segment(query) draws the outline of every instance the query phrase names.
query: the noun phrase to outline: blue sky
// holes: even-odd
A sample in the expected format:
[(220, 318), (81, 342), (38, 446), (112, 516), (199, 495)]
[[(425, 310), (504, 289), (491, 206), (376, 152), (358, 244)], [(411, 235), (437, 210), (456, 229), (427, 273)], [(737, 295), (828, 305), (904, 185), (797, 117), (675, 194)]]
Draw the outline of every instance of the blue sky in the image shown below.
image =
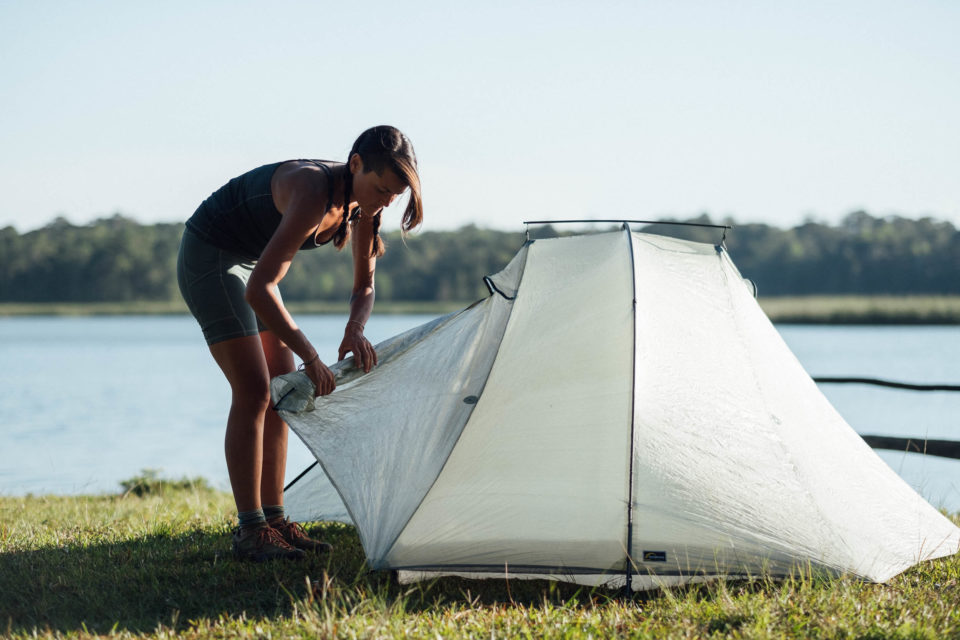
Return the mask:
[[(859, 207), (875, 215), (933, 216), (960, 224), (960, 2), (944, 1), (749, 2), (424, 2), (14, 1), (0, 2), (0, 223), (26, 232), (62, 215), (79, 224), (119, 211), (144, 222), (185, 220), (204, 197), (231, 177), (261, 164), (294, 157), (343, 159), (357, 133), (374, 124), (393, 123), (411, 136), (420, 160), (426, 210), (424, 229), (453, 229), (467, 223), (513, 230), (525, 219), (689, 217), (700, 213), (790, 227), (808, 217), (833, 222)], [(394, 206), (384, 225), (395, 229), (400, 207)]]

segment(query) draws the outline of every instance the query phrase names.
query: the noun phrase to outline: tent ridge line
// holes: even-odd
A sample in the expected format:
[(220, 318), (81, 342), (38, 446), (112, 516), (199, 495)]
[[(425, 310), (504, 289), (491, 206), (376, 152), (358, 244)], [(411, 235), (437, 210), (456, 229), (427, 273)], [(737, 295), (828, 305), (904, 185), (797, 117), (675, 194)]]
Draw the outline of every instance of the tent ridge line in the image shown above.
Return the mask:
[(636, 375), (637, 328), (636, 324), (637, 302), (637, 294), (636, 271), (632, 232), (628, 221), (624, 221), (623, 226), (629, 249), (632, 296), (632, 319), (633, 323), (632, 332), (631, 370), (630, 403), (630, 432), (628, 470), (627, 530), (625, 573), (625, 593), (632, 593), (633, 543), (634, 495), (633, 496), (635, 445)]
[[(479, 401), (472, 405), (460, 431), (447, 456), (430, 485), (424, 492), (416, 506), (412, 509), (409, 516), (402, 526), (398, 528), (396, 536), (385, 546), (384, 559), (389, 555), (397, 541), (403, 533), (413, 517), (421, 507), (426, 497), (432, 490), (440, 476), (442, 475), (451, 454), (456, 448), (471, 417), (479, 404)], [(529, 250), (524, 256), (524, 263), (521, 269), (515, 296), (511, 298), (501, 294), (509, 302), (510, 306), (497, 345), (497, 352), (492, 361), (478, 395), (478, 399), (482, 399), (483, 391), (499, 356), (502, 339), (510, 322), (514, 307), (513, 303), (519, 292), (519, 288), (522, 282), (526, 263), (529, 257)], [(478, 302), (489, 302), (493, 297), (492, 292), (489, 297)], [(373, 567), (376, 569), (388, 567)]]
[[(343, 493), (338, 485), (331, 476), (323, 463), (313, 450), (310, 448), (316, 459), (317, 464), (326, 476), (330, 483), (333, 487), (342, 502), (347, 513), (356, 528), (361, 541), (361, 546), (363, 546), (364, 534), (356, 524), (358, 520), (349, 505), (343, 499)], [(300, 475), (304, 475), (308, 472), (306, 470)]]
[[(306, 469), (293, 481), (288, 486), (284, 488), (284, 492), (298, 480), (305, 476), (314, 466), (319, 466), (340, 498), (348, 515), (353, 523), (356, 524), (358, 520), (350, 507), (343, 499), (343, 493), (315, 451), (308, 445), (306, 446), (314, 456), (316, 460), (315, 464), (311, 465)], [(357, 526), (357, 532), (361, 540), (362, 546), (364, 535)], [(299, 438), (299, 430), (293, 429), (298, 436)], [(290, 423), (285, 420), (289, 426)], [(284, 410), (280, 410), (279, 413)]]

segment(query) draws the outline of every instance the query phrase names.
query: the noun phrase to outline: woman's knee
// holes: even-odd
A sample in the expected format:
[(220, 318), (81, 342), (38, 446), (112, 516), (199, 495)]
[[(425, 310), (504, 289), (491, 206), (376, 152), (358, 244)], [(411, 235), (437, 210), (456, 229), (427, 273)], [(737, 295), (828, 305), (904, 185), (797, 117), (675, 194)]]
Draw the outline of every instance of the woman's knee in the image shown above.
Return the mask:
[(270, 375), (262, 345), (258, 336), (252, 336), (216, 343), (210, 347), (211, 352), (229, 382), (232, 391), (233, 405), (253, 411), (262, 411), (269, 405), (270, 399), (269, 385)]
[(270, 407), (271, 401), (269, 386), (269, 377), (259, 377), (253, 378), (246, 378), (234, 381), (231, 385), (232, 391), (232, 406), (258, 414), (264, 413)]
[(272, 376), (284, 374), (294, 370), (294, 359), (293, 352), (270, 331), (264, 331), (260, 333), (260, 338), (269, 372)]

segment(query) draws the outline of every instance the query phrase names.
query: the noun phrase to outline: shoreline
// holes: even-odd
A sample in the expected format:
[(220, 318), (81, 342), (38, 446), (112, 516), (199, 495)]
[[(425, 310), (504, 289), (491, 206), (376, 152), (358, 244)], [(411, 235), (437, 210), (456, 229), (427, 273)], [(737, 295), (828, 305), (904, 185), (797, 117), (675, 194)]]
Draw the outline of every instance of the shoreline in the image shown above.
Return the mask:
[[(187, 308), (182, 301), (170, 302), (136, 301), (134, 302), (106, 302), (84, 303), (61, 302), (39, 303), (0, 303), (0, 317), (37, 316), (95, 316), (190, 315)], [(462, 309), (474, 302), (396, 301), (382, 301), (375, 304), (375, 313), (383, 315), (412, 314), (443, 314)], [(286, 309), (297, 314), (316, 314), (345, 315), (349, 313), (349, 302), (339, 302), (315, 301), (317, 302), (285, 302)]]
[(774, 323), (784, 324), (881, 325), (960, 325), (960, 296), (934, 295), (901, 296), (885, 295), (850, 295), (834, 296), (805, 296), (760, 297), (758, 301), (766, 314)]
[[(904, 296), (819, 295), (801, 296), (761, 297), (758, 302), (772, 322), (784, 324), (847, 324), (888, 325), (960, 325), (960, 296)], [(34, 303), (0, 303), (0, 317), (47, 316), (88, 316), (185, 315), (188, 311), (182, 301), (155, 302), (131, 302), (72, 303), (68, 302)], [(475, 301), (379, 301), (375, 307), (375, 314), (445, 314), (465, 308)], [(298, 314), (346, 314), (350, 311), (348, 302), (288, 302), (288, 310)]]

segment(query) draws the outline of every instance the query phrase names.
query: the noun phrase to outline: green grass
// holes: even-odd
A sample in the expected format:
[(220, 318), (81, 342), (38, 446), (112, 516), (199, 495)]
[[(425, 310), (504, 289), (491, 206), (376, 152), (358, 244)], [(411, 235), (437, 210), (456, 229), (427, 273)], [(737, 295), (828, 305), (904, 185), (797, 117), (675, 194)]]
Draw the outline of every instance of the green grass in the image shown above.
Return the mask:
[(387, 574), (367, 572), (355, 530), (341, 524), (321, 524), (308, 529), (335, 544), (334, 554), (300, 562), (238, 563), (229, 555), (229, 534), (233, 518), (232, 498), (200, 481), (168, 482), (147, 473), (130, 483), (147, 489), (102, 496), (59, 497), (55, 496), (0, 497), (0, 636), (17, 638), (90, 637), (96, 635), (153, 638), (247, 637), (300, 638), (400, 638), (404, 637), (547, 638), (927, 638), (960, 638), (960, 556), (922, 564), (881, 586), (847, 578), (825, 580), (800, 573), (785, 581), (724, 582), (620, 598), (618, 594), (553, 582), (443, 579), (427, 584), (399, 586)]

